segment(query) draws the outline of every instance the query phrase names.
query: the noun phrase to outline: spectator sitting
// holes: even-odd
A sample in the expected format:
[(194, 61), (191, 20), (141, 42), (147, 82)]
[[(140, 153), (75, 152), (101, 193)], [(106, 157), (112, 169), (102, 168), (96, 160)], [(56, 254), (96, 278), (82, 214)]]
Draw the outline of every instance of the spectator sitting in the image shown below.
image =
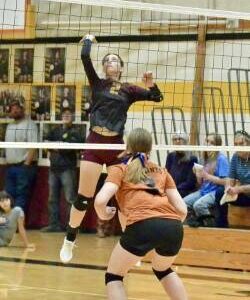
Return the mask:
[[(209, 208), (214, 207), (215, 203), (215, 194), (218, 189), (220, 185), (225, 185), (225, 179), (228, 175), (229, 169), (229, 164), (227, 159), (223, 153), (211, 151), (207, 151), (203, 153), (204, 159), (204, 166), (202, 169), (198, 169), (194, 168), (198, 183), (201, 185), (199, 190), (185, 197), (184, 200), (188, 207), (189, 215), (187, 220), (187, 224), (193, 227), (204, 226), (210, 227), (214, 225), (214, 218), (211, 214)], [(222, 144), (222, 140), (220, 135), (214, 133), (208, 135), (206, 139), (206, 143), (208, 146), (213, 145), (217, 146)]]
[[(196, 182), (196, 177), (193, 171), (194, 162), (195, 163), (199, 162), (198, 161), (196, 156), (191, 155), (191, 152), (179, 151), (175, 151), (168, 154), (166, 162), (166, 168), (174, 180), (178, 190), (181, 196), (184, 197), (191, 193), (195, 190), (197, 181)], [(174, 132), (172, 139), (173, 145), (186, 145), (188, 142), (188, 135), (183, 132)]]
[[(37, 153), (36, 149), (28, 149), (6, 148), (6, 161), (7, 165), (5, 179), (5, 190), (14, 198), (15, 206), (19, 206), (25, 211), (30, 191), (35, 179), (37, 170)], [(24, 108), (20, 101), (14, 101), (10, 103), (10, 111), (9, 113), (10, 117), (14, 119), (14, 123), (9, 123), (6, 129), (5, 138), (5, 142), (37, 142), (38, 138), (38, 132), (36, 124), (31, 120), (25, 117)]]
[(11, 242), (16, 232), (17, 228), (18, 228), (19, 233), (24, 243), (25, 247), (34, 248), (34, 244), (30, 244), (28, 241), (26, 233), (24, 226), (24, 214), (23, 210), (19, 207), (13, 207), (14, 201), (12, 197), (7, 193), (5, 191), (1, 191), (0, 194), (0, 247), (8, 246)]
[[(236, 200), (229, 204), (245, 207), (250, 207), (250, 152), (236, 152), (232, 157), (230, 165), (229, 178), (227, 179), (225, 189), (226, 193), (232, 196), (235, 196)], [(223, 205), (220, 205), (220, 201), (224, 193), (224, 187), (216, 191), (216, 198), (215, 202), (216, 206), (216, 226), (221, 227), (228, 228), (228, 220), (227, 216), (228, 212), (228, 203), (224, 203)], [(250, 135), (245, 131), (235, 131), (234, 146), (250, 146)]]
[[(60, 150), (54, 149), (50, 151), (49, 159), (50, 157), (49, 182), (49, 200), (48, 204), (49, 212), (49, 226), (42, 228), (42, 232), (57, 232), (62, 230), (60, 224), (60, 219), (59, 217), (61, 188), (63, 190), (67, 203), (67, 216), (69, 219), (69, 212), (71, 205), (75, 200), (77, 193), (77, 176), (76, 172), (77, 162), (77, 150), (65, 149)], [(63, 127), (59, 126), (50, 131), (46, 139), (50, 141), (61, 141), (71, 143), (78, 143), (83, 142), (83, 138), (80, 137), (80, 133), (74, 128), (72, 123), (73, 117), (71, 110), (65, 109), (62, 114)]]

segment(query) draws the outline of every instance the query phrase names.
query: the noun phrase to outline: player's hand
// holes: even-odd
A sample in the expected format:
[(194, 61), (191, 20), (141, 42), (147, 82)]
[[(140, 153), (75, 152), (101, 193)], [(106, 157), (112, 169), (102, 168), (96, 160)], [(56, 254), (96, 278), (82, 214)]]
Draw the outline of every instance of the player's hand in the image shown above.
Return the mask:
[(227, 192), (228, 194), (234, 196), (232, 195), (237, 195), (241, 192), (240, 191), (238, 186), (231, 187), (233, 186), (228, 186), (225, 190), (226, 194)]
[(36, 247), (34, 243), (28, 243), (26, 246), (26, 250), (29, 252), (31, 252), (35, 251)]
[(210, 174), (203, 169), (200, 171), (200, 176), (205, 180), (209, 180), (209, 176)]
[(153, 75), (152, 71), (148, 71), (144, 73), (143, 76), (142, 80), (147, 88), (153, 87), (154, 86), (153, 79)]
[(116, 207), (112, 207), (108, 206), (107, 205), (105, 213), (102, 215), (102, 219), (105, 220), (111, 220), (114, 216), (116, 213)]
[(201, 178), (203, 178), (203, 170), (201, 169), (194, 169), (194, 175), (195, 173), (196, 177)]
[(91, 41), (92, 42), (97, 42), (95, 36), (90, 34), (88, 34), (84, 36), (80, 41), (80, 43), (83, 43), (85, 39), (86, 41), (87, 39)]

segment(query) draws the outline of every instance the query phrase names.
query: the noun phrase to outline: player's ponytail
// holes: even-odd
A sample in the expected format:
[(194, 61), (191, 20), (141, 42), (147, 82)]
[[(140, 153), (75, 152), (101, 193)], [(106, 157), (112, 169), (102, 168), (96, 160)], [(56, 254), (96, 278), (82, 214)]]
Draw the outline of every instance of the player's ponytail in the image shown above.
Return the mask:
[(146, 170), (147, 157), (150, 152), (152, 148), (152, 138), (150, 133), (146, 130), (142, 128), (137, 128), (132, 130), (129, 135), (127, 141), (127, 150), (131, 156), (128, 162), (128, 166), (127, 171), (125, 176), (125, 180), (129, 182), (134, 183), (144, 182), (147, 177)]

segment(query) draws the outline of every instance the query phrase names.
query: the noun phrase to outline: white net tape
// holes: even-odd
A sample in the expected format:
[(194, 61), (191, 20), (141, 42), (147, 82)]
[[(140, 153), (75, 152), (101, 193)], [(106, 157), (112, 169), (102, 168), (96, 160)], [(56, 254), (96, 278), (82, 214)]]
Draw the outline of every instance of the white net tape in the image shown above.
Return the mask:
[(100, 6), (114, 8), (118, 8), (140, 10), (149, 11), (164, 12), (182, 14), (189, 15), (200, 15), (208, 17), (216, 17), (234, 19), (241, 19), (250, 20), (250, 13), (230, 11), (210, 9), (206, 9), (190, 7), (178, 6), (163, 4), (150, 3), (130, 1), (112, 0), (113, 1), (103, 0), (47, 0), (51, 2), (66, 3), (71, 3), (85, 5)]
[[(21, 142), (0, 142), (0, 148), (13, 148), (48, 149), (92, 149), (96, 150), (100, 149), (113, 150), (125, 150), (125, 144), (98, 144), (86, 143), (80, 144), (80, 143), (48, 142), (29, 143)], [(250, 146), (218, 146), (196, 145), (169, 145), (159, 144), (157, 145), (153, 145), (153, 150), (166, 151), (170, 151), (174, 150), (181, 151), (216, 151), (235, 152), (239, 151), (244, 152), (250, 152)]]

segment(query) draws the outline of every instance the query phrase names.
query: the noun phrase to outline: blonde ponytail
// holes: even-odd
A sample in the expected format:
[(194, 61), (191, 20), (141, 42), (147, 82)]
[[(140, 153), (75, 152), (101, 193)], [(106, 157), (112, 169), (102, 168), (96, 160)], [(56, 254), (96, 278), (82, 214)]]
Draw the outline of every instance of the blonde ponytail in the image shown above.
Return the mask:
[(127, 142), (127, 152), (130, 153), (131, 157), (127, 162), (128, 165), (125, 177), (126, 181), (136, 184), (140, 182), (144, 182), (147, 177), (146, 173), (147, 169), (146, 170), (145, 164), (147, 160), (147, 156), (150, 152), (152, 148), (152, 137), (150, 133), (146, 130), (142, 128), (136, 128), (131, 131), (128, 137)]
[(145, 181), (145, 180), (147, 177), (146, 173), (146, 169), (142, 164), (139, 158), (134, 158), (129, 164), (126, 171), (125, 180), (132, 183), (137, 184), (137, 183)]

